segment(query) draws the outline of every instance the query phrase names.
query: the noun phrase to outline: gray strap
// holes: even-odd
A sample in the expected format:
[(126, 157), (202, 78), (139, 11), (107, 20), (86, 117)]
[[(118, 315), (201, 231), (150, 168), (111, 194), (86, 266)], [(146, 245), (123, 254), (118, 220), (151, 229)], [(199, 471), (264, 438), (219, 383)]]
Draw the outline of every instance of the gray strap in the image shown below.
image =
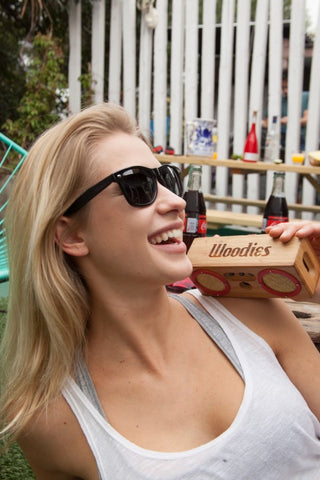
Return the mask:
[[(77, 361), (75, 371), (75, 380), (77, 384), (82, 391), (93, 405), (106, 420), (106, 417), (99, 400), (92, 380), (90, 374), (88, 370), (82, 354), (80, 354)], [(98, 472), (99, 476), (99, 480), (102, 480), (102, 476), (99, 470)]]
[(78, 358), (75, 371), (75, 380), (77, 384), (82, 391), (88, 399), (96, 408), (103, 417), (106, 418), (100, 402), (96, 392), (96, 390), (92, 380), (86, 364), (82, 354)]
[(200, 307), (191, 301), (180, 295), (174, 294), (170, 294), (170, 296), (178, 300), (189, 312), (197, 321), (201, 326), (227, 357), (242, 378), (244, 379), (244, 374), (240, 362), (236, 353), (229, 339), (217, 320), (213, 316), (211, 311), (211, 315), (210, 315)]

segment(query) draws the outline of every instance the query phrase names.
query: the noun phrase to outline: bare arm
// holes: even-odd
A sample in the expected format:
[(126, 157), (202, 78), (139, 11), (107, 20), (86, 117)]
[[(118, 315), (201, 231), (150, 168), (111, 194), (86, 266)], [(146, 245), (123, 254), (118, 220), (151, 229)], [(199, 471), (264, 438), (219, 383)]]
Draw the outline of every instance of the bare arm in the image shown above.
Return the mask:
[(282, 299), (234, 299), (227, 298), (219, 300), (246, 325), (253, 331), (263, 338), (272, 348), (280, 364), (292, 382), (297, 388), (305, 399), (310, 408), (320, 421), (320, 355), (309, 336), (286, 304)]
[(278, 315), (274, 317), (277, 324), (274, 341), (275, 345), (275, 353), (280, 363), (293, 383), (298, 389), (320, 422), (320, 355), (309, 336), (300, 323), (282, 300), (276, 299)]
[(78, 423), (76, 419), (64, 400), (61, 397), (48, 406), (48, 412), (44, 411), (37, 414), (31, 422), (28, 431), (17, 440), (35, 475), (38, 480), (98, 480), (98, 472), (94, 458)]
[(308, 118), (308, 110), (304, 110), (303, 115), (301, 118), (300, 122), (302, 126), (305, 126), (307, 124)]

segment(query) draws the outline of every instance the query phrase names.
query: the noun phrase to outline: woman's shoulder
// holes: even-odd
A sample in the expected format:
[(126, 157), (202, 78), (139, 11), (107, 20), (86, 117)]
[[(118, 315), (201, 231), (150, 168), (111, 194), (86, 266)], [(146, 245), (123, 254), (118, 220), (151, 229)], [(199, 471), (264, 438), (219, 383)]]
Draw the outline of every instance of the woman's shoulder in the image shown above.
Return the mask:
[[(305, 332), (291, 310), (286, 304), (283, 299), (269, 298), (242, 298), (220, 297), (214, 297), (216, 302), (233, 315), (240, 322), (265, 340), (275, 352), (281, 338), (287, 339), (290, 332), (294, 332), (304, 336)], [(185, 295), (188, 299), (201, 306), (197, 299), (186, 293)]]
[(237, 318), (242, 323), (265, 340), (275, 352), (282, 348), (282, 343), (287, 342), (291, 335), (295, 337), (308, 337), (302, 326), (283, 299), (279, 298), (222, 298), (218, 301)]
[(18, 442), (22, 449), (25, 456), (38, 479), (52, 480), (59, 479), (63, 480), (82, 479), (98, 479), (95, 462), (90, 449), (79, 425), (69, 406), (61, 394), (58, 397), (51, 401), (47, 408), (35, 413), (28, 423), (22, 435), (18, 438)]

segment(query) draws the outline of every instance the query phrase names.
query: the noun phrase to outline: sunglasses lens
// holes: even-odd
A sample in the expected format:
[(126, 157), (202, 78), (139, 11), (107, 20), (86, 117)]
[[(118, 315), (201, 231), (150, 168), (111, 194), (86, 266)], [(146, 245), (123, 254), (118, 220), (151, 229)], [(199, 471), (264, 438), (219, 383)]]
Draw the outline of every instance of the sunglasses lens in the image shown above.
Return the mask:
[(183, 188), (179, 170), (172, 166), (164, 165), (156, 169), (151, 169), (139, 166), (127, 169), (121, 173), (117, 180), (129, 204), (136, 207), (143, 206), (147, 206), (153, 203), (157, 195), (157, 181), (172, 192), (179, 196), (182, 196)]
[(159, 175), (159, 182), (168, 189), (175, 194), (181, 197), (183, 192), (183, 187), (179, 171), (175, 167), (168, 165), (163, 165), (158, 169)]
[(120, 181), (122, 190), (128, 202), (133, 206), (146, 206), (151, 204), (154, 200), (156, 196), (157, 192), (156, 178), (151, 171), (139, 167), (130, 169), (123, 173)]

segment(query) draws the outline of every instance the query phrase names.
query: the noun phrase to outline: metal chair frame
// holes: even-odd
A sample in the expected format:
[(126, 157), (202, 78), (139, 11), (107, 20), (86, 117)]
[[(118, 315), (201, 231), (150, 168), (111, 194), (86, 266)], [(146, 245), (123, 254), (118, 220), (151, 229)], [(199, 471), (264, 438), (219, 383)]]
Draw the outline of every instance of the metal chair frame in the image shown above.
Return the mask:
[[(6, 150), (0, 162), (0, 169), (6, 169), (10, 173), (8, 177), (1, 187), (0, 190), (0, 195), (4, 193), (20, 168), (24, 161), (27, 155), (27, 151), (0, 132), (0, 142), (5, 145)], [(8, 257), (6, 233), (4, 216), (8, 201), (7, 197), (6, 199), (0, 206), (0, 213), (1, 217), (0, 222), (0, 283), (7, 282), (9, 279), (9, 270)], [(9, 162), (13, 152), (18, 152), (18, 161), (11, 171), (6, 166)]]

